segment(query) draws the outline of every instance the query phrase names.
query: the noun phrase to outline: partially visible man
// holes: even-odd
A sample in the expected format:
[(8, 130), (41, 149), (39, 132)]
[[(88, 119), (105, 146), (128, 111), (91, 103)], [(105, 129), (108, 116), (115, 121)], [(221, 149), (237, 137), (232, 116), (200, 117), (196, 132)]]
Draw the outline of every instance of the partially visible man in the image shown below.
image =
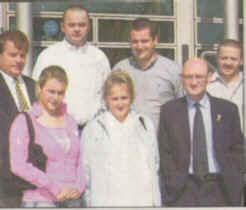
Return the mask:
[(96, 47), (91, 45), (87, 41), (87, 37), (90, 30), (90, 22), (88, 12), (84, 7), (77, 5), (68, 7), (64, 12), (63, 19), (61, 25), (61, 29), (65, 35), (64, 41), (58, 42), (44, 50), (39, 56), (33, 70), (33, 78), (37, 80), (44, 68), (50, 65), (57, 65), (62, 67), (66, 70), (69, 80), (69, 84), (65, 100), (68, 106), (68, 110), (78, 121), (81, 128), (84, 126), (87, 121), (94, 117), (100, 108), (102, 99), (102, 87), (105, 80), (110, 71), (110, 65), (108, 59), (102, 51)]
[(13, 175), (10, 171), (9, 154), (9, 132), (12, 122), (18, 113), (29, 107), (35, 100), (35, 82), (31, 79), (23, 75), (22, 74), (26, 61), (26, 57), (29, 45), (26, 35), (20, 31), (5, 31), (0, 36), (0, 106), (0, 117), (1, 121), (0, 130), (0, 139), (1, 143), (0, 150), (0, 208), (20, 207), (21, 199), (22, 195), (15, 184), (15, 180)]
[(182, 84), (179, 77), (179, 73), (181, 72), (181, 67), (177, 64), (169, 59), (158, 54), (155, 49), (158, 42), (158, 32), (157, 25), (145, 18), (140, 18), (133, 21), (130, 33), (130, 42), (133, 56), (123, 60), (114, 66), (113, 70), (122, 69), (128, 71), (133, 78), (136, 90), (136, 98), (133, 105), (136, 111), (147, 115), (152, 119), (157, 130), (158, 127), (160, 110), (160, 106), (171, 100), (183, 95), (183, 91)]
[(239, 111), (241, 122), (241, 126), (243, 126), (243, 74), (241, 70), (240, 72), (240, 67), (243, 63), (243, 51), (241, 42), (236, 40), (228, 39), (219, 44), (217, 56), (218, 71), (213, 74), (211, 78), (211, 82), (208, 85), (207, 89), (210, 94), (217, 97), (226, 99), (231, 101), (237, 104)]
[(186, 96), (169, 102), (162, 106), (161, 110), (159, 132), (158, 132), (160, 156), (161, 189), (163, 203), (168, 206), (240, 206), (241, 202), (243, 185), (243, 171), (244, 167), (243, 154), (243, 136), (240, 129), (240, 122), (238, 110), (236, 105), (226, 100), (213, 97), (206, 93), (206, 89), (209, 79), (208, 65), (206, 61), (200, 58), (195, 57), (190, 59), (185, 63), (183, 72), (181, 75), (187, 94)]

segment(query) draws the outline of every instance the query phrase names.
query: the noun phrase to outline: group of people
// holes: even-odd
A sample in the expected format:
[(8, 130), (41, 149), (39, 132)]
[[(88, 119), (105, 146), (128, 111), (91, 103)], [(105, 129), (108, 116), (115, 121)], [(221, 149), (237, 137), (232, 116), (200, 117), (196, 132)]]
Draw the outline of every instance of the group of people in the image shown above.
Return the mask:
[[(238, 40), (226, 40), (218, 46), (218, 71), (212, 74), (204, 58), (193, 57), (186, 61), (183, 68), (173, 61), (157, 53), (155, 49), (158, 42), (158, 26), (146, 18), (138, 18), (133, 21), (129, 36), (133, 56), (117, 63), (112, 69), (106, 55), (98, 48), (87, 42), (87, 38), (90, 28), (89, 14), (85, 7), (74, 5), (65, 10), (61, 24), (61, 29), (65, 34), (64, 40), (56, 43), (41, 52), (34, 67), (32, 79), (22, 74), (25, 64), (29, 46), (27, 37), (20, 31), (7, 31), (0, 34), (0, 116), (2, 122), (0, 129), (1, 142), (0, 157), (0, 207), (135, 207), (186, 206), (240, 206), (242, 197), (244, 166), (242, 123), (243, 76), (240, 67), (242, 63), (242, 46)], [(30, 142), (33, 136), (36, 144), (40, 145), (46, 158), (44, 171), (37, 167), (30, 160)], [(18, 190), (18, 182), (20, 178), (33, 185), (30, 189)], [(26, 115), (30, 117), (35, 135), (30, 135), (30, 127)]]

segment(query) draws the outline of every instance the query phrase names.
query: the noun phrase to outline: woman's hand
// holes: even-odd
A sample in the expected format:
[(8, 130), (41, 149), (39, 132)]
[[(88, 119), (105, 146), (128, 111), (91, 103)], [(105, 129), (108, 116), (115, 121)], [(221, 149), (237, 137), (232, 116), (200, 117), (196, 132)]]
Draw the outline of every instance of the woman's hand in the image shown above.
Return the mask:
[(80, 193), (79, 190), (73, 188), (73, 190), (72, 188), (69, 194), (69, 198), (72, 199), (78, 199), (80, 197)]
[(76, 199), (80, 197), (80, 193), (77, 189), (71, 188), (62, 188), (58, 195), (56, 196), (57, 200), (57, 201), (62, 202), (65, 200), (70, 199)]
[(62, 188), (61, 190), (56, 197), (57, 199), (57, 201), (61, 202), (69, 198), (69, 196), (67, 195), (69, 195), (71, 190), (68, 188)]

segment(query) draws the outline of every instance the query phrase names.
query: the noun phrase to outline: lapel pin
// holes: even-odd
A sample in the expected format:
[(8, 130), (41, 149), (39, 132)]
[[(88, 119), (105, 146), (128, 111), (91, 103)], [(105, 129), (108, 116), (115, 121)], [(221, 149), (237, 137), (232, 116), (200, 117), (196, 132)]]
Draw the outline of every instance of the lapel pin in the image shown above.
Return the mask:
[(216, 119), (217, 122), (221, 121), (222, 116), (219, 114), (217, 114)]

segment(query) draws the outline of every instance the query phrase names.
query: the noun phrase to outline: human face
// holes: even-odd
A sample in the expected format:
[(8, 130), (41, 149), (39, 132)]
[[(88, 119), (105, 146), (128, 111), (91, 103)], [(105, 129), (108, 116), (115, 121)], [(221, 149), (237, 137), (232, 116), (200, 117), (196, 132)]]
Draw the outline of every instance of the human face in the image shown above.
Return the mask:
[(152, 37), (149, 29), (147, 28), (137, 31), (138, 30), (132, 30), (130, 35), (131, 41), (131, 46), (132, 52), (135, 58), (139, 65), (143, 68), (147, 68), (153, 61), (156, 57), (155, 47), (158, 41), (157, 35), (155, 38)]
[(54, 78), (51, 78), (46, 82), (42, 88), (39, 87), (39, 101), (42, 107), (51, 115), (59, 115), (61, 110), (62, 109), (60, 109), (65, 95), (66, 87), (65, 83), (62, 82)]
[(222, 46), (220, 49), (219, 54), (217, 59), (219, 68), (219, 71), (223, 78), (228, 81), (232, 80), (238, 76), (239, 75), (240, 67), (241, 63), (242, 65), (241, 50), (238, 48), (237, 48), (229, 46)]
[(12, 77), (17, 77), (23, 72), (25, 64), (26, 64), (26, 52), (22, 50), (16, 48), (13, 42), (11, 41), (6, 41), (5, 46), (3, 51), (0, 55), (0, 69)]
[(109, 94), (106, 98), (106, 100), (107, 106), (110, 111), (119, 121), (123, 122), (126, 118), (129, 112), (131, 103), (131, 97), (129, 93), (128, 88), (126, 84), (114, 84), (110, 89)]
[(205, 61), (201, 59), (197, 58), (192, 58), (185, 63), (183, 72), (181, 75), (182, 80), (187, 93), (192, 99), (198, 102), (201, 100), (205, 93), (208, 82), (209, 81), (210, 73), (208, 73), (208, 67)]
[(61, 29), (64, 33), (67, 41), (76, 46), (80, 46), (84, 45), (87, 39), (87, 36), (89, 32), (90, 26), (89, 20), (86, 11), (77, 9), (79, 10), (68, 10), (65, 15), (64, 22), (61, 23)]

